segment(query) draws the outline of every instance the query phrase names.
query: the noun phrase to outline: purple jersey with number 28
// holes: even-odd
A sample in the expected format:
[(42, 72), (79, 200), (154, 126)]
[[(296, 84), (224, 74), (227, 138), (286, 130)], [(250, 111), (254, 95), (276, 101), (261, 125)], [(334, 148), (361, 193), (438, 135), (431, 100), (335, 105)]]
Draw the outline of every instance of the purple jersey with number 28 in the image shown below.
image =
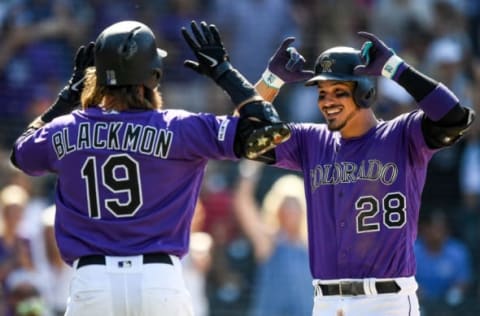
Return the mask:
[(56, 119), (15, 145), (15, 153), (18, 166), (28, 174), (37, 175), (50, 171), (59, 174), (56, 189), (56, 237), (63, 259), (70, 264), (78, 257), (91, 254), (122, 256), (156, 252), (164, 252), (182, 257), (187, 252), (191, 221), (208, 159), (236, 159), (233, 149), (233, 143), (237, 122), (237, 118), (207, 114), (195, 114), (180, 110), (107, 112), (97, 108), (89, 108)]
[(389, 278), (414, 276), (416, 268), (413, 247), (416, 236), (421, 194), (425, 181), (428, 162), (435, 151), (428, 148), (421, 131), (422, 111), (415, 111), (398, 116), (393, 120), (380, 122), (366, 134), (358, 138), (342, 139), (339, 133), (330, 131), (325, 124), (292, 124), (292, 139), (276, 148), (277, 161), (276, 165), (285, 168), (302, 171), (305, 179), (305, 189), (308, 208), (308, 219), (310, 266), (313, 278), (320, 279), (361, 278)]

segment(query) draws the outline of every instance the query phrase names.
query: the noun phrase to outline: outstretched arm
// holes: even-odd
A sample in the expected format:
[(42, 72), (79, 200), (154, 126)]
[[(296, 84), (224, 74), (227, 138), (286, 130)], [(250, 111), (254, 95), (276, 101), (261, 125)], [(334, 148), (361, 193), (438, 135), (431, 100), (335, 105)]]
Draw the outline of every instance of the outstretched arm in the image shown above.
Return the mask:
[(372, 34), (365, 32), (359, 32), (359, 35), (367, 39), (363, 45), (361, 51), (365, 64), (356, 67), (355, 72), (358, 75), (383, 76), (395, 81), (411, 94), (425, 114), (425, 117), (422, 123), (422, 130), (426, 141), (430, 148), (439, 148), (453, 144), (461, 138), (465, 132), (472, 124), (475, 114), (473, 110), (460, 104), (458, 98), (444, 85), (438, 82), (415, 69), (409, 65), (398, 56), (382, 41)]
[(186, 60), (184, 64), (198, 73), (205, 75), (213, 79), (230, 97), (235, 107), (235, 113), (241, 117), (235, 141), (235, 151), (237, 156), (271, 163), (275, 160), (270, 154), (264, 155), (279, 144), (289, 139), (290, 131), (287, 125), (281, 121), (275, 109), (269, 102), (265, 102), (250, 82), (246, 79), (230, 64), (228, 55), (221, 40), (219, 32), (215, 25), (209, 25), (205, 22), (201, 22), (200, 26), (193, 20), (191, 26), (191, 35), (186, 28), (182, 28), (183, 37), (196, 56), (197, 61)]

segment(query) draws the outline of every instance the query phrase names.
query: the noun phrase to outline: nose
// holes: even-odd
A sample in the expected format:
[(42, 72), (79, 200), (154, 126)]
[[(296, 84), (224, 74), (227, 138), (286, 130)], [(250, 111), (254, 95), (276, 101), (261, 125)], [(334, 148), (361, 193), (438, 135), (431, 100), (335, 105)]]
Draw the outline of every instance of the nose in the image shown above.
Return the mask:
[(319, 95), (318, 100), (318, 105), (321, 107), (326, 107), (330, 106), (334, 104), (336, 99), (333, 97), (327, 94), (323, 95)]

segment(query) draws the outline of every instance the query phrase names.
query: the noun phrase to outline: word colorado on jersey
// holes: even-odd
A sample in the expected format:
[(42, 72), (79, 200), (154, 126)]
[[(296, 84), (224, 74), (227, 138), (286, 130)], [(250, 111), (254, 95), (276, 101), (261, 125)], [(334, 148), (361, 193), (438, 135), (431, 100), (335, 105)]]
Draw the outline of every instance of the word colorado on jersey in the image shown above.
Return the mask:
[(310, 170), (311, 186), (313, 191), (323, 185), (329, 185), (343, 183), (352, 183), (361, 180), (377, 181), (377, 180), (386, 185), (390, 185), (395, 182), (398, 175), (398, 167), (394, 162), (383, 163), (378, 160), (372, 159), (367, 161), (363, 160), (358, 164), (354, 162), (342, 162), (331, 164), (319, 164)]
[(83, 150), (92, 148), (97, 149), (119, 150), (124, 151), (138, 152), (147, 155), (151, 155), (165, 159), (168, 155), (173, 139), (173, 134), (170, 130), (156, 128), (152, 126), (120, 122), (97, 122), (93, 124), (89, 122), (79, 123), (77, 135), (69, 135), (69, 128), (64, 128), (52, 135), (52, 144), (59, 160), (65, 156), (77, 150)]

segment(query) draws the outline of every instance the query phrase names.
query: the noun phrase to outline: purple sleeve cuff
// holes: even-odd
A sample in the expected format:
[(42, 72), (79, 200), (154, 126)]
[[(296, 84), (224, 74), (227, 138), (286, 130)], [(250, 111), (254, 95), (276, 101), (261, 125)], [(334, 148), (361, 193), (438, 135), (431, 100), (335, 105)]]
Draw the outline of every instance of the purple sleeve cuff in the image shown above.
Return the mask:
[(410, 66), (407, 63), (403, 62), (401, 63), (400, 63), (392, 79), (397, 82), (398, 82), (400, 75)]
[(458, 98), (445, 86), (441, 83), (439, 83), (436, 88), (425, 97), (419, 102), (419, 106), (431, 120), (436, 121), (440, 120), (443, 117), (459, 102)]

